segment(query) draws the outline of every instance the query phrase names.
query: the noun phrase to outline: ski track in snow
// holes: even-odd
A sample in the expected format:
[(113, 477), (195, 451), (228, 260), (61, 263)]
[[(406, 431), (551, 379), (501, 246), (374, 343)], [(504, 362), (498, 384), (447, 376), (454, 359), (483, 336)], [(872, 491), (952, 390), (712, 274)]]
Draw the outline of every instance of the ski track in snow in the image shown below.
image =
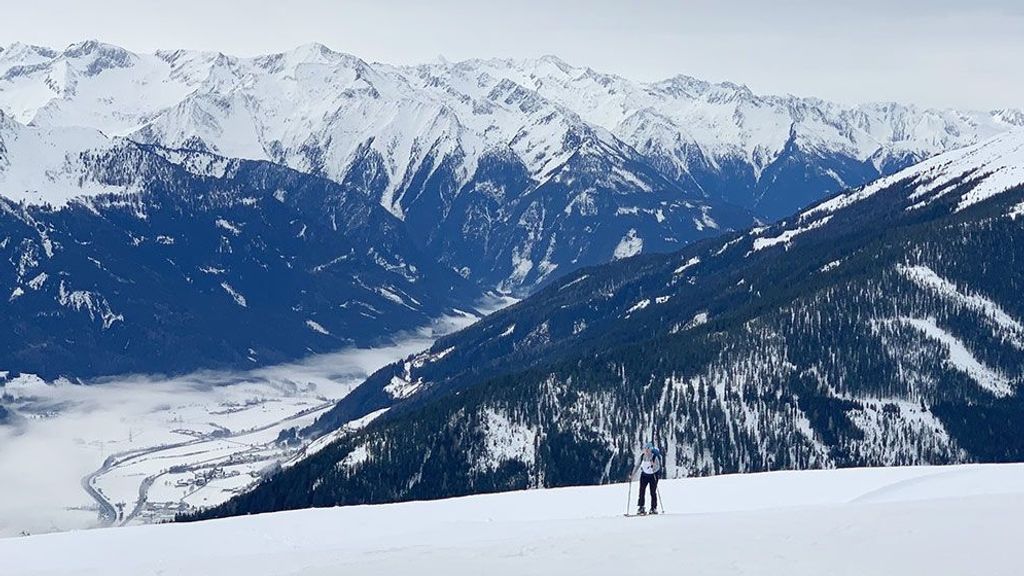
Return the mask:
[(248, 576), (332, 576), (340, 574), (400, 575), (422, 572), (452, 576), (548, 574), (581, 575), (647, 572), (678, 574), (819, 576), (825, 574), (1017, 575), (1019, 560), (1009, 552), (1019, 545), (1018, 519), (1024, 511), (1024, 464), (1004, 464), (765, 473), (664, 481), (660, 487), (666, 514), (644, 518), (623, 518), (626, 484), (514, 492), (427, 502), (305, 510), (180, 525), (129, 527), (0, 540), (5, 575), (78, 576), (237, 574)]

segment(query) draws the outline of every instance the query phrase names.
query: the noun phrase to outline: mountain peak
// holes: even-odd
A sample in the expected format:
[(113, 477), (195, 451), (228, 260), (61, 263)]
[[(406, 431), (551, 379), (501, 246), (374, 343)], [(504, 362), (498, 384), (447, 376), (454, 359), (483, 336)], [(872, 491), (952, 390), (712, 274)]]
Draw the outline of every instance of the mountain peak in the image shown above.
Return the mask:
[(57, 56), (58, 52), (49, 48), (16, 42), (0, 49), (0, 76), (5, 75), (12, 70), (23, 69), (39, 65), (51, 60)]
[(704, 92), (712, 86), (710, 82), (687, 75), (680, 74), (652, 84), (655, 87), (665, 91), (674, 95), (678, 95), (682, 93), (694, 95)]
[(0, 48), (0, 58), (11, 59), (23, 59), (24, 57), (33, 55), (45, 58), (52, 58), (58, 55), (56, 51), (47, 47), (19, 42), (15, 42), (7, 46)]
[(290, 57), (302, 63), (334, 63), (344, 61), (354, 62), (363, 65), (367, 65), (362, 59), (350, 54), (336, 51), (321, 43), (317, 42), (311, 42), (297, 47), (286, 53)]
[(725, 88), (749, 95), (753, 96), (753, 93), (749, 87), (745, 84), (739, 84), (729, 81), (724, 81), (718, 84), (718, 85)]
[(74, 58), (90, 55), (95, 53), (116, 54), (128, 54), (129, 52), (123, 48), (112, 44), (106, 43), (94, 39), (90, 39), (71, 44), (63, 51), (63, 55)]
[(559, 67), (565, 71), (575, 68), (557, 56), (552, 54), (546, 54), (541, 56), (538, 60), (541, 62), (552, 64)]
[(1024, 109), (1016, 108), (1008, 108), (1006, 109), (995, 110), (991, 112), (992, 115), (997, 121), (1014, 126), (1024, 127)]
[(298, 46), (291, 51), (292, 53), (311, 56), (318, 56), (330, 58), (339, 54), (320, 42), (310, 42)]
[(351, 68), (360, 69), (365, 69), (370, 66), (361, 59), (353, 55), (335, 51), (321, 43), (313, 42), (298, 46), (288, 51), (255, 57), (254, 61), (263, 68), (271, 72), (279, 72), (283, 70), (291, 70), (298, 66), (306, 64), (337, 65), (344, 65)]
[(134, 53), (115, 45), (105, 43), (95, 40), (87, 40), (69, 45), (61, 55), (66, 59), (79, 62), (87, 76), (94, 76), (108, 69), (130, 67), (138, 57)]

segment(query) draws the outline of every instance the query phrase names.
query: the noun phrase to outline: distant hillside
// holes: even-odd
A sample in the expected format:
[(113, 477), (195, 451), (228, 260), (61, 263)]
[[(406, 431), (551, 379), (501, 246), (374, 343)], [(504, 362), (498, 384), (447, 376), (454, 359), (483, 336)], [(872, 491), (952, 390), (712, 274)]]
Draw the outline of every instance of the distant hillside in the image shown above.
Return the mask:
[(199, 514), (199, 518), (313, 506), (427, 498), (536, 486), (604, 483), (621, 479), (640, 440), (654, 437), (665, 449), (669, 477), (801, 468), (1019, 460), (1024, 458), (1024, 406), (1018, 393), (1024, 378), (1024, 274), (1024, 133), (1018, 132), (935, 158), (862, 188), (847, 191), (776, 225), (697, 244), (672, 255), (639, 257), (579, 272), (465, 330), (438, 341), (429, 351), (382, 369), (319, 421), (315, 431), (325, 433), (356, 417), (388, 411), (360, 433), (337, 433), (339, 441), (225, 505)]

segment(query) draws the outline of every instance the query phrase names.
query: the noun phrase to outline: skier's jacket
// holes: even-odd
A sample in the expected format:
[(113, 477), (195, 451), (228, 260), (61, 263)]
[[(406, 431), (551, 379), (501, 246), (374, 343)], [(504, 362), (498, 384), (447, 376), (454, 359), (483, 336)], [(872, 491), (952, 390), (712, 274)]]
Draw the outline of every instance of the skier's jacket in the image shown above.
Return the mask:
[(662, 470), (662, 456), (659, 450), (655, 448), (651, 452), (650, 456), (641, 451), (639, 467), (641, 473), (649, 475), (656, 475)]

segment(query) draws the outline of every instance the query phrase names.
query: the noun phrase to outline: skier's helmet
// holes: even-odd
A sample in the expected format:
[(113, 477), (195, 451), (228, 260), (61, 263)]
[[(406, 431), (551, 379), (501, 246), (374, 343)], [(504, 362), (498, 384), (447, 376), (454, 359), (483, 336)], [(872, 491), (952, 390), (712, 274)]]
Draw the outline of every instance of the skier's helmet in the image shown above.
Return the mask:
[(646, 449), (654, 450), (655, 448), (653, 441), (649, 441), (645, 442), (644, 447)]

